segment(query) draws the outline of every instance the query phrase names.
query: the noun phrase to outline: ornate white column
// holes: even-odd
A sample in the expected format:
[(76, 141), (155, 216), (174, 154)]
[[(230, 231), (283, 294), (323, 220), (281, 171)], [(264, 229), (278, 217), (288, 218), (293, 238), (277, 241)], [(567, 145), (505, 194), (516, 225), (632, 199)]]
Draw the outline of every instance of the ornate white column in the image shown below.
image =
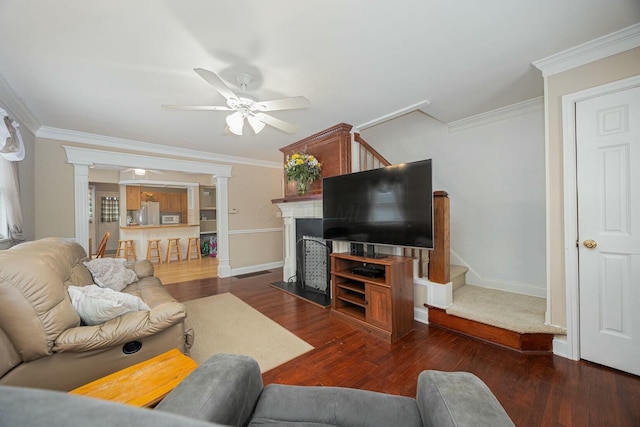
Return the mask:
[(88, 195), (89, 183), (89, 164), (74, 163), (74, 173), (75, 211), (75, 238), (84, 248), (88, 254), (89, 224), (89, 199)]
[(215, 176), (216, 182), (216, 214), (217, 240), (218, 276), (221, 277), (227, 277), (231, 276), (229, 247), (228, 198), (228, 176), (219, 176)]

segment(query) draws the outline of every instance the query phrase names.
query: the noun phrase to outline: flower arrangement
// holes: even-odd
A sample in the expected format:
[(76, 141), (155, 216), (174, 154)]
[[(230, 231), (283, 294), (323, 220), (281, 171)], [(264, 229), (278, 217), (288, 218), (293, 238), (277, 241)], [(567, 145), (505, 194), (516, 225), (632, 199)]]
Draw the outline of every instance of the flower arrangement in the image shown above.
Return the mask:
[(296, 153), (287, 157), (284, 167), (289, 181), (296, 181), (298, 184), (299, 194), (305, 194), (306, 192), (307, 184), (312, 182), (321, 176), (321, 163), (312, 155), (304, 153)]

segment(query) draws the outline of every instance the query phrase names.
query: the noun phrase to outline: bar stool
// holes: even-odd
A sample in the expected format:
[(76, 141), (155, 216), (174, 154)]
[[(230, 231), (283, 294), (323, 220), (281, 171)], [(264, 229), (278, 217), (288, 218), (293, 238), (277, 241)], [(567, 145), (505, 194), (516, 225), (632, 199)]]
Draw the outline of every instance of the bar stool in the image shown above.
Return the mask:
[(134, 240), (118, 240), (118, 247), (116, 253), (115, 258), (124, 258), (128, 259), (133, 258), (133, 260), (137, 260)]
[(187, 260), (190, 260), (192, 256), (193, 251), (195, 250), (194, 260), (195, 259), (201, 259), (200, 242), (200, 238), (198, 237), (189, 237), (187, 248), (187, 254), (186, 256)]
[(182, 254), (179, 240), (181, 239), (179, 238), (168, 238), (168, 246), (166, 256), (166, 263), (170, 263), (174, 250), (175, 250), (175, 254), (177, 255), (177, 259), (178, 261), (182, 261)]
[(157, 260), (161, 265), (163, 262), (161, 252), (160, 243), (161, 239), (149, 239), (148, 244), (146, 258), (150, 261)]

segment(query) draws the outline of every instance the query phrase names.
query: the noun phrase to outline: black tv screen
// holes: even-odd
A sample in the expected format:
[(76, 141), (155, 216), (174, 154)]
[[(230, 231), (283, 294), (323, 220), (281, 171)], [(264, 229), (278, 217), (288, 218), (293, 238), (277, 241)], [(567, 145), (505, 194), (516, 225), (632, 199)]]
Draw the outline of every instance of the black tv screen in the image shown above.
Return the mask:
[(433, 210), (432, 163), (430, 159), (332, 177), (323, 179), (323, 238), (329, 240), (338, 240), (362, 243), (372, 243), (412, 247), (433, 248)]

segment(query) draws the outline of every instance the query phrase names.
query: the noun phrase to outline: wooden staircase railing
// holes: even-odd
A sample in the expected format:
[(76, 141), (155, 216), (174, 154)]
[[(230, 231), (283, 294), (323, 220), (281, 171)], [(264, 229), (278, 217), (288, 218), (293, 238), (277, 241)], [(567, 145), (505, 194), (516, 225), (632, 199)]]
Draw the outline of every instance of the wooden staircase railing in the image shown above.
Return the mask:
[(434, 227), (433, 231), (434, 247), (430, 254), (429, 264), (428, 279), (432, 282), (445, 284), (450, 282), (450, 203), (447, 191), (435, 191), (433, 195), (433, 201), (434, 205), (433, 210), (433, 219)]
[(353, 139), (352, 158), (354, 163), (359, 163), (356, 165), (352, 165), (352, 171), (362, 171), (369, 170), (391, 165), (391, 163), (387, 160), (364, 140), (358, 133), (353, 133)]

